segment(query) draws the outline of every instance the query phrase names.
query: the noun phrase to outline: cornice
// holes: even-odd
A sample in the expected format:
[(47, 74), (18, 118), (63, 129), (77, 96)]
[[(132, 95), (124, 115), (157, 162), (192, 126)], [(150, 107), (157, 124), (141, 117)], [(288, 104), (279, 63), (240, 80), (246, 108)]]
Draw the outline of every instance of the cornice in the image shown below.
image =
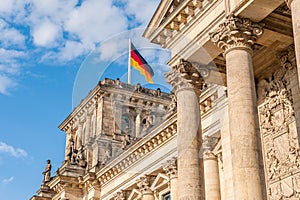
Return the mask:
[(178, 34), (182, 34), (184, 29), (186, 29), (194, 20), (196, 15), (197, 19), (199, 14), (200, 13), (205, 13), (210, 6), (210, 5), (215, 3), (217, 1), (205, 0), (191, 0), (187, 1), (184, 1), (165, 19), (160, 24), (153, 27), (148, 27), (144, 35), (144, 37), (148, 38), (151, 42), (159, 44), (163, 47), (165, 47), (165, 42), (171, 38), (173, 41), (174, 36)]

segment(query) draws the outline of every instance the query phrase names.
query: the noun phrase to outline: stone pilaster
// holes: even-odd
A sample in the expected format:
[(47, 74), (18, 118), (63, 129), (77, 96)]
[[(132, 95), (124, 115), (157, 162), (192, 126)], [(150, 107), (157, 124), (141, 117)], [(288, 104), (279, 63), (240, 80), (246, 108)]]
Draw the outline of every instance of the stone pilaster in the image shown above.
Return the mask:
[(135, 121), (135, 125), (136, 125), (135, 129), (136, 133), (135, 132), (135, 137), (139, 137), (141, 133), (141, 117), (142, 109), (138, 108), (140, 109), (137, 109), (137, 115)]
[(177, 166), (177, 162), (176, 158), (173, 158), (169, 160), (165, 164), (163, 168), (163, 169), (168, 176), (170, 181), (170, 191), (171, 199), (174, 200), (178, 200), (178, 179)]
[(91, 137), (90, 132), (91, 134), (91, 119), (92, 115), (88, 113), (86, 115), (86, 126), (84, 136), (84, 144), (85, 146), (88, 142), (90, 137)]
[(218, 159), (216, 155), (212, 152), (216, 144), (217, 144), (218, 138), (217, 138), (206, 136), (204, 137), (203, 138), (203, 152), (204, 172), (205, 192), (205, 199), (208, 200), (221, 200), (220, 185), (220, 180), (218, 163)]
[(258, 151), (258, 123), (256, 95), (252, 59), (252, 46), (258, 37), (262, 35), (263, 31), (262, 27), (258, 24), (254, 23), (248, 19), (240, 18), (230, 15), (219, 27), (215, 32), (211, 33), (211, 40), (224, 50), (224, 55), (226, 59), (227, 81), (229, 121), (232, 162), (233, 173), (234, 195), (234, 200), (249, 199), (262, 200), (262, 189), (260, 181)]
[(203, 191), (203, 179), (201, 175), (203, 174), (203, 164), (200, 160), (199, 155), (199, 148), (202, 142), (201, 131), (199, 100), (200, 91), (204, 81), (200, 73), (192, 64), (185, 60), (181, 60), (179, 65), (172, 67), (171, 71), (165, 74), (166, 79), (173, 87), (173, 91), (177, 98), (177, 121), (178, 125), (177, 132), (178, 133), (177, 140), (178, 157), (177, 161), (178, 165), (178, 200), (187, 199), (201, 200), (204, 196)]
[(120, 101), (115, 101), (114, 104), (114, 122), (115, 120), (114, 125), (115, 126), (114, 129), (115, 133), (121, 134), (122, 118), (122, 105)]
[(295, 48), (296, 59), (297, 61), (298, 79), (298, 84), (300, 84), (299, 79), (300, 81), (300, 17), (299, 13), (300, 7), (300, 0), (285, 0), (288, 6), (291, 10), (292, 16), (293, 32)]
[(142, 194), (142, 200), (153, 200), (155, 199), (153, 191), (150, 188), (150, 186), (149, 177), (145, 176), (144, 176), (140, 177), (140, 178), (137, 184), (137, 185)]
[(77, 131), (76, 134), (76, 145), (75, 149), (79, 149), (81, 147), (82, 143), (82, 135), (83, 125), (80, 121), (80, 119), (77, 120), (79, 120), (78, 125)]

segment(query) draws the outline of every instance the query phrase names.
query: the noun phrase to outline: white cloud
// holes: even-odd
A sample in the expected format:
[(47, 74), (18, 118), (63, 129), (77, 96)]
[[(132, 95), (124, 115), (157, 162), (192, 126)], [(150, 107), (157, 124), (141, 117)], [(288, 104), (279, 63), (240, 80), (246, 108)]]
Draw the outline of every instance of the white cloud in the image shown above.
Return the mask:
[(2, 19), (0, 19), (0, 31), (1, 35), (0, 40), (0, 44), (2, 44), (2, 46), (8, 47), (11, 45), (23, 46), (25, 41), (25, 36), (18, 31), (17, 29), (13, 28), (6, 22)]
[(56, 40), (59, 36), (60, 31), (60, 27), (53, 23), (48, 20), (45, 20), (45, 21), (38, 25), (34, 27), (32, 32), (33, 40), (35, 45), (40, 46), (50, 47), (55, 46), (56, 42)]
[(66, 42), (64, 47), (60, 49), (60, 54), (61, 54), (60, 58), (62, 61), (67, 60), (67, 61), (72, 60), (77, 57), (87, 53), (89, 50), (94, 48), (93, 44), (91, 44), (91, 46), (86, 45), (88, 44), (83, 44), (82, 42), (78, 42), (69, 40)]
[(127, 21), (126, 17), (121, 9), (113, 5), (111, 0), (101, 0), (103, 1), (95, 0), (91, 0), (87, 1), (84, 1), (81, 6), (76, 8), (71, 12), (69, 13), (68, 18), (65, 22), (65, 30), (69, 32), (78, 36), (78, 37), (84, 44), (95, 43), (105, 39), (113, 34), (118, 33), (127, 29)]
[[(0, 94), (9, 94), (9, 89), (16, 86), (17, 75), (22, 71), (22, 67), (28, 63), (41, 63), (56, 62), (59, 64), (65, 63), (87, 54), (94, 49), (97, 44), (104, 41), (108, 38), (127, 30), (129, 27), (146, 26), (155, 10), (160, 0), (149, 0), (145, 1), (137, 0), (87, 0), (81, 1), (81, 5), (77, 5), (79, 0), (0, 0), (0, 55), (1, 59), (0, 64)], [(101, 59), (113, 59), (127, 49), (127, 41), (123, 39), (107, 43), (104, 50)], [(139, 44), (147, 42), (140, 40), (142, 32), (139, 32), (139, 38), (133, 36)], [(28, 60), (32, 58), (39, 58), (39, 60)], [(25, 49), (27, 51), (19, 51)]]
[(13, 9), (15, 2), (14, 0), (3, 0), (1, 1), (0, 2), (0, 12), (11, 12)]
[(17, 158), (26, 157), (28, 156), (26, 155), (28, 155), (26, 151), (22, 149), (13, 147), (13, 146), (8, 145), (5, 143), (4, 142), (0, 142), (0, 152), (9, 154), (10, 155)]
[(14, 179), (13, 175), (12, 177), (5, 179), (2, 180), (3, 185), (4, 184), (7, 184), (13, 181)]
[[(0, 94), (9, 95), (10, 93), (9, 94), (9, 89), (10, 89), (16, 86), (16, 83), (11, 79), (7, 77), (0, 74)], [(1, 148), (1, 145), (0, 147)], [(1, 149), (0, 150), (1, 152)]]
[(126, 12), (130, 14), (135, 16), (137, 22), (141, 23), (142, 28), (143, 27), (146, 27), (152, 16), (155, 10), (158, 5), (159, 1), (157, 0), (149, 0), (145, 1), (137, 0), (124, 0), (124, 1), (126, 4)]

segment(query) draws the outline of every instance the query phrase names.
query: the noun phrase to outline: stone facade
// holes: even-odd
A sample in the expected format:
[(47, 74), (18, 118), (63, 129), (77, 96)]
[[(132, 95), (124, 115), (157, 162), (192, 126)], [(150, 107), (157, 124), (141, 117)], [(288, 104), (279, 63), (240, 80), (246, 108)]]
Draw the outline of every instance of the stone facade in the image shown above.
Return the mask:
[(50, 177), (51, 163), (47, 164), (44, 174), (44, 180), (36, 196), (32, 200), (60, 199), (103, 200), (139, 200), (184, 199), (203, 200), (292, 200), (300, 199), (300, 103), (299, 74), (300, 64), (299, 0), (278, 0), (274, 1), (258, 0), (162, 0), (143, 35), (154, 43), (171, 50), (172, 56), (168, 63), (171, 69), (165, 76), (166, 80), (173, 88), (171, 94), (122, 83), (118, 80), (105, 79), (97, 85), (59, 127), (66, 133), (65, 160), (54, 176)]

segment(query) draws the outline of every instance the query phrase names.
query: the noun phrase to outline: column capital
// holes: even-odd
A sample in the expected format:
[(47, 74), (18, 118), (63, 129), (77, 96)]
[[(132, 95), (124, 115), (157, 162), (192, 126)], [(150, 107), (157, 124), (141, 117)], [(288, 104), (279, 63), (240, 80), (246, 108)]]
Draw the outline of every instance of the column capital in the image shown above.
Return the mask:
[(166, 160), (168, 161), (164, 164), (163, 169), (167, 175), (168, 175), (170, 179), (177, 178), (177, 160), (174, 156), (172, 159), (168, 160)]
[(199, 93), (203, 86), (204, 82), (204, 78), (208, 76), (209, 74), (209, 70), (205, 68), (200, 68), (196, 66), (188, 61), (181, 59), (179, 64), (175, 66), (172, 67), (170, 71), (165, 74), (166, 81), (172, 86), (175, 93), (176, 94), (179, 90), (184, 89), (192, 89)]
[(143, 195), (146, 194), (152, 194), (153, 192), (150, 188), (150, 184), (149, 177), (144, 175), (145, 176), (140, 177), (137, 183), (137, 187), (138, 186), (140, 191), (141, 191)]
[(252, 53), (252, 47), (254, 43), (263, 33), (263, 28), (261, 24), (255, 23), (250, 20), (251, 19), (237, 17), (232, 14), (227, 16), (225, 22), (221, 23), (215, 31), (210, 33), (210, 37), (212, 42), (214, 43), (224, 51), (224, 54), (233, 49), (240, 48), (244, 49)]
[(122, 191), (117, 192), (114, 196), (114, 200), (125, 200), (125, 193), (124, 195), (125, 192), (121, 190)]
[(203, 148), (203, 158), (204, 160), (213, 159), (217, 159), (217, 156), (212, 152), (216, 145), (219, 139), (220, 138), (208, 136), (203, 136), (203, 144), (202, 142)]

